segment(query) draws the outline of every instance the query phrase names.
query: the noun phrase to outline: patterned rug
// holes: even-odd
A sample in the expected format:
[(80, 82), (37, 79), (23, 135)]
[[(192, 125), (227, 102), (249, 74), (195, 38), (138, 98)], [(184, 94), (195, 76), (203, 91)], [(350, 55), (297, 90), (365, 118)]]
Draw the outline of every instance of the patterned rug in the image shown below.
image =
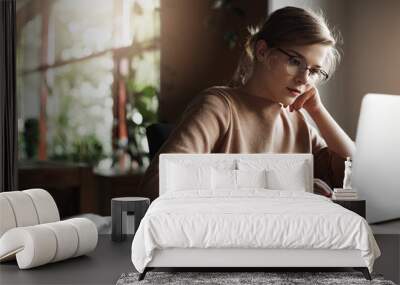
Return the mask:
[(396, 285), (392, 281), (384, 280), (382, 276), (372, 274), (372, 281), (366, 280), (361, 272), (155, 272), (149, 271), (144, 280), (138, 281), (139, 273), (132, 273), (122, 274), (116, 284), (121, 285), (148, 284), (155, 284), (159, 285), (168, 284), (176, 285), (197, 284), (211, 284), (215, 285), (219, 284), (228, 285), (236, 284), (241, 285), (252, 284), (282, 285), (307, 284), (341, 285), (352, 284), (363, 284)]

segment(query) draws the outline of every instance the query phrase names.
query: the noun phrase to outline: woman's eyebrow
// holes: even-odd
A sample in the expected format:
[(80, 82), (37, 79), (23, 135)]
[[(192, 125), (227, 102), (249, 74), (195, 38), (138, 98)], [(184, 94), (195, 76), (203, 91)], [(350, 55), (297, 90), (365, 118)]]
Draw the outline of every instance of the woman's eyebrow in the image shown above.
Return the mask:
[[(287, 50), (289, 51), (296, 54), (299, 58), (300, 57), (306, 61), (305, 55), (304, 57), (301, 53), (300, 53), (294, 50), (290, 49)], [(318, 65), (313, 65), (313, 67), (320, 68), (322, 68), (322, 66)]]

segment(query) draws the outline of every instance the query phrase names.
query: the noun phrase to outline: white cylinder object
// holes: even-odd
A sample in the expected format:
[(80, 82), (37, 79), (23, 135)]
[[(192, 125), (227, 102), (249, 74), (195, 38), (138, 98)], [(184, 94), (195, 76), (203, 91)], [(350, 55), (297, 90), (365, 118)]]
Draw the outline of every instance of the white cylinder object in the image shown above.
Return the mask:
[(10, 203), (7, 198), (2, 195), (4, 193), (0, 193), (0, 237), (6, 232), (10, 229), (15, 228), (16, 226), (16, 221), (14, 213)]
[(38, 213), (39, 224), (49, 223), (61, 220), (60, 218), (57, 206), (52, 196), (46, 191), (42, 189), (30, 189), (22, 191), (30, 196), (33, 202), (36, 209), (37, 215)]
[(55, 262), (73, 257), (78, 247), (78, 234), (70, 223), (63, 221), (57, 222), (44, 224), (41, 226), (51, 229), (54, 233), (56, 237), (57, 245), (56, 252), (51, 262)]
[(21, 191), (11, 191), (9, 192), (3, 192), (2, 195), (9, 201), (14, 213), (17, 227), (22, 227), (35, 225), (39, 223), (38, 219), (38, 215), (35, 207), (32, 200), (29, 195)]
[(85, 254), (95, 249), (97, 245), (98, 238), (98, 234), (96, 226), (93, 222), (85, 218), (72, 218), (74, 219), (64, 220), (74, 226), (78, 234), (78, 247), (74, 257)]
[(19, 268), (22, 269), (26, 269), (42, 265), (52, 261), (56, 253), (57, 244), (56, 237), (52, 230), (46, 227), (39, 225), (35, 225), (37, 226), (21, 227), (15, 228), (8, 231), (4, 234), (0, 240), (0, 259), (15, 254)]

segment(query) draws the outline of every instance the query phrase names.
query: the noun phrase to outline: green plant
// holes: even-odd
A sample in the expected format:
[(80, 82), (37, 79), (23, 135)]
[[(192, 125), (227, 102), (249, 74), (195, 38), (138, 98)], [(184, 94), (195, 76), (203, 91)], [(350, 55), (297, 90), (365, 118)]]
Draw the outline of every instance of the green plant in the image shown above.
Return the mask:
[(128, 144), (127, 150), (131, 157), (138, 162), (140, 166), (144, 165), (143, 158), (148, 156), (146, 145), (145, 147), (146, 137), (146, 127), (153, 123), (157, 122), (158, 98), (159, 93), (156, 87), (148, 85), (142, 86), (131, 80), (126, 81), (129, 97), (127, 109)]
[(51, 141), (51, 147), (50, 158), (56, 160), (70, 160), (69, 155), (69, 137), (68, 132), (71, 128), (70, 121), (68, 113), (71, 107), (72, 102), (72, 98), (69, 96), (60, 96), (60, 109), (59, 113), (55, 116), (54, 121), (54, 134)]
[(92, 166), (95, 166), (100, 160), (100, 159), (104, 158), (103, 152), (103, 148), (100, 142), (94, 134), (85, 135), (76, 139), (72, 145), (72, 150), (71, 155), (72, 161), (77, 162), (83, 162), (87, 163)]
[(78, 135), (75, 130), (76, 128), (72, 127), (69, 114), (72, 104), (72, 97), (68, 96), (61, 96), (60, 112), (54, 117), (54, 134), (51, 143), (51, 149), (50, 158), (53, 160), (57, 160), (75, 162), (83, 162), (88, 164), (94, 166), (104, 157), (103, 146), (95, 134)]

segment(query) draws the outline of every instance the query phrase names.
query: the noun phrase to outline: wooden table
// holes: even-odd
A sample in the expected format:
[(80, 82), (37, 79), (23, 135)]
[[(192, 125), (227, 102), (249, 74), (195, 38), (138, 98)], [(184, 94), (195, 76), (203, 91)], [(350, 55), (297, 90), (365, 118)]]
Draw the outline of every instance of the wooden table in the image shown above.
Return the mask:
[(361, 216), (361, 217), (366, 218), (366, 201), (364, 200), (359, 199), (349, 200), (332, 199), (332, 203), (333, 202), (340, 205), (345, 208), (350, 210), (356, 213)]
[(83, 213), (97, 213), (96, 192), (94, 186), (92, 167), (85, 164), (79, 163), (56, 162), (50, 161), (35, 161), (33, 162), (27, 161), (25, 162), (20, 162), (18, 166), (18, 189), (23, 190), (31, 188), (42, 188), (46, 190), (51, 194), (55, 201), (59, 210), (60, 215), (63, 220), (63, 218)]
[(139, 185), (144, 174), (144, 170), (141, 169), (133, 171), (122, 172), (114, 170), (99, 170), (95, 169), (94, 173), (96, 184), (96, 188), (98, 203), (98, 214), (105, 216), (111, 216), (111, 199), (117, 197), (135, 196), (148, 197), (139, 189)]

